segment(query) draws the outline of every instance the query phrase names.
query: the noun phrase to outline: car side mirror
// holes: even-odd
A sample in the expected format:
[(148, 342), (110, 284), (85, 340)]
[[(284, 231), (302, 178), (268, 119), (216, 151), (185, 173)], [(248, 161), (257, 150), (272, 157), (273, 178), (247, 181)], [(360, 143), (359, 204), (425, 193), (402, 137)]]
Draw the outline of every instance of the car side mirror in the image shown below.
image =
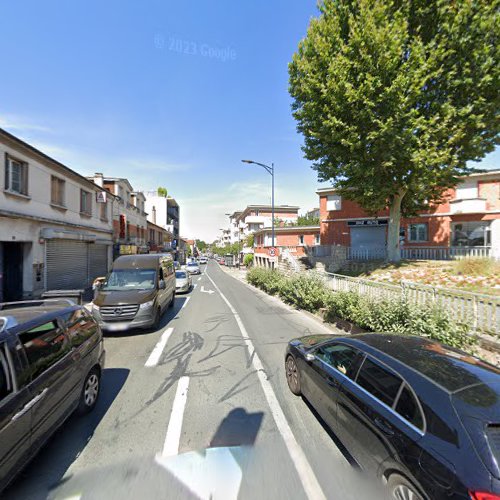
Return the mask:
[(315, 360), (315, 355), (311, 353), (307, 353), (305, 356), (305, 358), (307, 362), (311, 362)]
[(159, 289), (162, 290), (166, 289), (166, 285), (164, 280), (160, 280), (159, 283)]

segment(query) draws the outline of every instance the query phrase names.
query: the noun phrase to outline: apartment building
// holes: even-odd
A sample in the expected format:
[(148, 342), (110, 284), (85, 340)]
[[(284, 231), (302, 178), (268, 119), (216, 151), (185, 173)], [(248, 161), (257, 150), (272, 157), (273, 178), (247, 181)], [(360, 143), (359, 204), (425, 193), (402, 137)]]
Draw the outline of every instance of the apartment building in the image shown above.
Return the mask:
[(159, 195), (157, 191), (150, 191), (148, 192), (144, 192), (145, 200), (145, 209), (148, 214), (148, 221), (164, 228), (172, 235), (171, 247), (174, 252), (174, 256), (178, 258), (178, 249), (180, 237), (180, 207), (176, 200), (172, 197)]
[(173, 237), (173, 235), (163, 227), (159, 226), (149, 221), (147, 222), (148, 236), (148, 247), (150, 253), (161, 253), (170, 251)]
[(113, 242), (113, 254), (114, 258), (127, 254), (147, 253), (148, 249), (147, 240), (147, 214), (145, 210), (145, 204), (146, 200), (144, 194), (134, 190), (129, 181), (125, 178), (109, 177), (105, 176), (101, 173), (95, 173), (93, 177), (88, 177), (98, 186), (104, 188), (107, 192), (111, 194), (112, 206)]
[[(401, 222), (401, 245), (406, 257), (423, 255), (422, 249), (429, 248), (429, 258), (439, 249), (459, 255), (489, 255), (500, 258), (500, 169), (468, 175), (455, 189), (447, 190), (446, 201), (412, 218), (403, 218)], [(370, 216), (356, 203), (342, 198), (333, 188), (318, 189), (320, 208), (321, 244), (345, 246), (355, 250), (362, 250), (383, 253), (387, 243), (388, 210), (381, 211), (376, 217)]]
[(90, 286), (94, 278), (107, 273), (111, 260), (112, 242), (112, 205), (105, 189), (95, 184), (60, 162), (4, 130), (0, 129), (0, 154), (2, 158), (0, 180), (3, 185), (0, 191), (0, 302), (40, 296), (44, 290), (67, 289), (84, 289)]

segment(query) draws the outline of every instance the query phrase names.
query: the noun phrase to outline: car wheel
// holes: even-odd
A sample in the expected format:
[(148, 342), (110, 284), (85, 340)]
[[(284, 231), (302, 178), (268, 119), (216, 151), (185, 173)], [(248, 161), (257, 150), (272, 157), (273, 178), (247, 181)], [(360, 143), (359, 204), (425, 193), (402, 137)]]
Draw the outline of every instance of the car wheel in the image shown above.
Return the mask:
[(392, 474), (389, 479), (387, 485), (390, 494), (390, 498), (397, 500), (423, 500), (423, 498), (414, 486), (405, 478), (397, 474)]
[(300, 378), (300, 373), (295, 360), (292, 355), (287, 357), (286, 362), (286, 376), (288, 385), (292, 393), (296, 395), (301, 395)]
[(161, 310), (159, 306), (156, 310), (153, 322), (151, 327), (154, 330), (158, 329), (160, 323), (161, 315)]
[(78, 413), (83, 414), (87, 413), (93, 410), (97, 402), (100, 391), (100, 374), (98, 368), (93, 368), (88, 374), (85, 380), (82, 390), (78, 407)]
[(172, 295), (171, 301), (169, 302), (169, 306), (167, 307), (172, 308), (174, 306), (175, 302), (175, 297), (176, 295), (175, 290)]

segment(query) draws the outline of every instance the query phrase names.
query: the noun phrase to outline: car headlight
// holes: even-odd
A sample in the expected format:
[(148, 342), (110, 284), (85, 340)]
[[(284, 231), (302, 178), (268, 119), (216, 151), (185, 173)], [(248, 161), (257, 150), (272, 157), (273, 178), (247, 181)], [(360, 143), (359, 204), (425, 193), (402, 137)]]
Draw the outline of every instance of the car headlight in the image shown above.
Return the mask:
[(139, 309), (142, 310), (152, 308), (154, 304), (154, 300), (152, 300), (139, 305)]

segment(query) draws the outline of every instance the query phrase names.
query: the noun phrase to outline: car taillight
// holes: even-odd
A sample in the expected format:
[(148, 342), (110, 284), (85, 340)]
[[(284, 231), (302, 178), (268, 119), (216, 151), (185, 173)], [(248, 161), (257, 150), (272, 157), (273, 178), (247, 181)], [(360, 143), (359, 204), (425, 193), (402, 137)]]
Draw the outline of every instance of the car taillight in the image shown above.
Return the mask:
[(500, 500), (500, 495), (494, 493), (484, 492), (475, 491), (471, 491), (469, 492), (471, 500)]

